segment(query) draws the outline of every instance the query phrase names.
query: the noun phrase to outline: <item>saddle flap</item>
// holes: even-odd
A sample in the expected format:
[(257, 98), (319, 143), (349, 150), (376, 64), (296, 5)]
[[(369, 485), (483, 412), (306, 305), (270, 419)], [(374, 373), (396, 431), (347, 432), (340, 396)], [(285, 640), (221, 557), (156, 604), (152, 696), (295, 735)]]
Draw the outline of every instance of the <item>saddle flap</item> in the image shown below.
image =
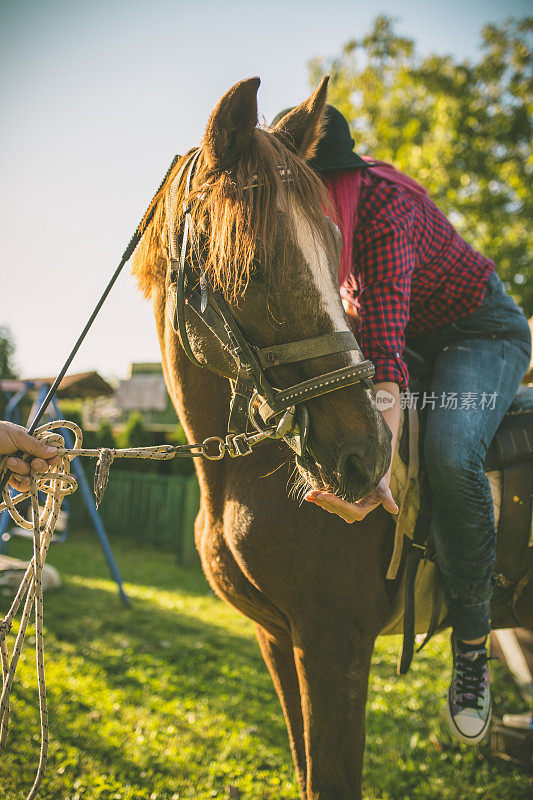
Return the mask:
[(485, 463), (485, 471), (501, 470), (518, 463), (527, 461), (533, 457), (533, 387), (524, 386), (520, 389), (507, 412), (489, 448)]

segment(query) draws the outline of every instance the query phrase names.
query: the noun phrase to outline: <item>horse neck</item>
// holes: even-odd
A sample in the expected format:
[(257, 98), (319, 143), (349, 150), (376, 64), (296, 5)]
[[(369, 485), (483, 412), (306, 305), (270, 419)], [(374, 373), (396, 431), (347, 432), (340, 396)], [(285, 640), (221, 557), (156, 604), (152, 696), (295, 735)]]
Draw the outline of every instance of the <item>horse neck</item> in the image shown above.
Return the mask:
[(177, 406), (177, 411), (189, 441), (198, 443), (203, 441), (210, 436), (216, 436), (225, 437), (229, 410), (229, 385), (226, 379), (205, 369), (200, 368), (190, 363), (184, 353), (180, 351), (181, 361), (177, 375), (179, 386), (178, 396), (175, 401)]
[[(180, 421), (190, 443), (200, 443), (210, 436), (226, 436), (229, 409), (229, 383), (226, 379), (206, 369), (200, 368), (190, 362), (179, 344), (176, 335), (167, 331), (161, 341), (162, 361), (166, 384)], [(201, 458), (194, 458), (195, 464), (203, 495), (216, 495), (221, 478), (221, 462), (214, 462)]]

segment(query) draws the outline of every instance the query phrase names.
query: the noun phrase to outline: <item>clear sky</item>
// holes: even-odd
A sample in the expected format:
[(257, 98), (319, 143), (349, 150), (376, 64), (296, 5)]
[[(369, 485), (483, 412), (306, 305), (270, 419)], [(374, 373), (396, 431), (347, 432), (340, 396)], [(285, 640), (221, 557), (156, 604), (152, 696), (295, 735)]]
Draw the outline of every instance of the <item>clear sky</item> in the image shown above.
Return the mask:
[[(220, 95), (236, 81), (254, 75), (261, 76), (260, 111), (268, 121), (279, 110), (304, 99), (309, 92), (307, 63), (314, 55), (336, 55), (345, 41), (365, 33), (379, 12), (398, 17), (398, 31), (415, 39), (421, 52), (449, 52), (461, 57), (476, 56), (482, 25), (528, 14), (532, 8), (527, 0), (452, 0), (439, 4), (426, 0), (383, 1), (341, 0), (269, 0), (263, 2), (227, 0), (0, 0), (0, 197), (2, 298), (0, 324), (10, 327), (16, 344), (16, 363), (24, 377), (55, 375), (94, 305), (172, 157), (199, 142), (208, 114)], [(139, 296), (129, 273), (125, 270), (70, 371), (99, 370), (102, 374), (124, 376), (131, 361), (158, 360), (159, 352), (151, 309)]]

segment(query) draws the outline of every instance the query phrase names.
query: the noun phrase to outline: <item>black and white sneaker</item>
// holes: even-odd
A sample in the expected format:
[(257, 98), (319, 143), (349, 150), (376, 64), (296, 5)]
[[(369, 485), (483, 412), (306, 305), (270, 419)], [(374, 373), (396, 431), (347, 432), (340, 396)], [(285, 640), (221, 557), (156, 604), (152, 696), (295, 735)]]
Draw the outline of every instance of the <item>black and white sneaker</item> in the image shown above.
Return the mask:
[(453, 673), (446, 704), (446, 716), (452, 734), (463, 743), (476, 744), (482, 740), (488, 731), (492, 707), (486, 642), (480, 645), (470, 645), (459, 641), (452, 635)]

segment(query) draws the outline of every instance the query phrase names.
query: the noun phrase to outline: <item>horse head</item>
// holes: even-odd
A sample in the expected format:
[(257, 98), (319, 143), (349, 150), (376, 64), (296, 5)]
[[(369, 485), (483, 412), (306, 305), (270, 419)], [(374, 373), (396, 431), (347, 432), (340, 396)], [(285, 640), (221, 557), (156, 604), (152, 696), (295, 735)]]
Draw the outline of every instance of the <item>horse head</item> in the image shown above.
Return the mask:
[[(141, 287), (149, 294), (154, 281), (164, 281), (168, 304), (172, 301), (172, 280), (164, 241), (172, 224), (169, 188), (174, 185), (174, 209), (179, 208), (177, 226), (183, 228), (185, 208), (191, 225), (186, 258), (189, 275), (222, 296), (245, 339), (255, 350), (350, 331), (337, 283), (342, 242), (324, 185), (306, 162), (313, 154), (320, 136), (327, 86), (327, 77), (306, 101), (295, 108), (272, 129), (258, 127), (257, 93), (260, 79), (252, 78), (234, 85), (220, 100), (209, 117), (201, 149), (190, 172), (190, 186), (179, 171), (184, 162), (178, 163), (154, 201), (154, 220), (137, 255), (136, 270)], [(304, 486), (330, 489), (350, 500), (361, 498), (375, 487), (390, 464), (390, 432), (376, 406), (372, 384), (366, 380), (305, 401), (309, 416), (309, 435), (305, 458), (296, 459)], [(303, 360), (268, 367), (268, 380), (278, 390), (365, 361), (355, 342), (353, 348), (318, 356), (309, 351)], [(237, 378), (235, 360), (200, 317), (185, 306), (186, 336), (195, 361), (233, 381)]]

